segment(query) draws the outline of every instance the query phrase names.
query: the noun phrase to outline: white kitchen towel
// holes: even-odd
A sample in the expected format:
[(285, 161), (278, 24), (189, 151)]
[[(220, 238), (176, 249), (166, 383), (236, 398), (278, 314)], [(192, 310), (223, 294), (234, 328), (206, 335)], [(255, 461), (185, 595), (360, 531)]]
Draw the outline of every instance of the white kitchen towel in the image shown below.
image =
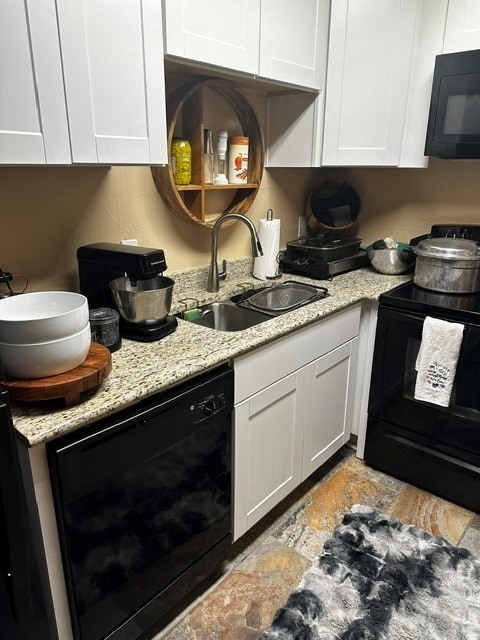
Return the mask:
[(464, 325), (441, 320), (427, 316), (424, 322), (420, 349), (417, 358), (415, 367), (417, 371), (417, 377), (414, 395), (415, 399), (429, 402), (445, 407), (449, 405), (451, 393), (454, 381), (463, 335)]
[(262, 246), (263, 255), (255, 258), (254, 263), (253, 276), (260, 280), (265, 280), (269, 278), (277, 277), (278, 267), (277, 257), (279, 252), (280, 238), (280, 219), (271, 219), (273, 220), (264, 219), (260, 219), (259, 223), (258, 232), (259, 239)]

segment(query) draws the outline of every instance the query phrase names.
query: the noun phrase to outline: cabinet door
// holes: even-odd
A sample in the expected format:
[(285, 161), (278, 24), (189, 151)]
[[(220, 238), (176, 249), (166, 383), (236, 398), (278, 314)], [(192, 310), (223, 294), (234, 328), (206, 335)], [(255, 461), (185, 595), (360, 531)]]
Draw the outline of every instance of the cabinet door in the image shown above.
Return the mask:
[(70, 152), (55, 5), (55, 0), (29, 0), (22, 2), (15, 0), (4, 0), (0, 5), (0, 164), (50, 164), (70, 162)]
[(256, 74), (258, 70), (260, 18), (260, 0), (189, 0), (164, 0), (165, 30), (165, 54), (171, 55), (244, 72)]
[(167, 162), (162, 16), (160, 3), (155, 0), (69, 0), (57, 0), (60, 33), (73, 161), (77, 163), (128, 164), (162, 164)]
[(353, 417), (355, 389), (354, 383), (356, 366), (357, 338), (339, 347), (308, 366), (307, 401), (303, 455), (302, 480), (306, 479), (310, 474), (325, 462), (349, 439), (353, 421)]
[(301, 4), (286, 0), (262, 0), (261, 5), (260, 55), (259, 70), (260, 75), (272, 79), (316, 89), (323, 88), (326, 61), (329, 8), (330, 0), (302, 0)]
[(373, 166), (387, 165), (394, 166), (399, 164), (409, 82), (418, 0), (332, 0), (326, 94), (323, 158), (323, 165), (356, 165)]
[(306, 368), (299, 370), (237, 405), (234, 412), (234, 437), (235, 447), (234, 470), (234, 539), (239, 538), (244, 533), (293, 490), (301, 482), (302, 444), (305, 410)]
[(443, 53), (480, 49), (480, 2), (477, 0), (451, 0), (449, 1)]
[(422, 0), (418, 7), (417, 20), (407, 104), (401, 154), (399, 167), (427, 167), (428, 159), (424, 153), (434, 67), (435, 63), (435, 56), (442, 52), (447, 12), (448, 0)]
[(321, 151), (323, 130), (323, 115), (324, 99), (323, 92), (316, 94), (312, 92), (304, 92), (286, 95), (271, 94), (267, 98), (266, 167), (316, 167), (320, 166)]

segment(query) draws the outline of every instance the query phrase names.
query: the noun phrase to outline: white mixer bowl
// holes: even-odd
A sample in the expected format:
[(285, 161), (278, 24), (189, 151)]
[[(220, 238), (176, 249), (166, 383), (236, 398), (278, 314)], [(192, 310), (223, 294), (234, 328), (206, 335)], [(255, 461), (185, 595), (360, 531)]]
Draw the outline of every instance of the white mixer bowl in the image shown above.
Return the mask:
[(0, 300), (0, 342), (19, 345), (56, 340), (76, 334), (87, 327), (89, 320), (88, 302), (86, 297), (79, 293), (60, 291), (44, 291), (11, 296)]

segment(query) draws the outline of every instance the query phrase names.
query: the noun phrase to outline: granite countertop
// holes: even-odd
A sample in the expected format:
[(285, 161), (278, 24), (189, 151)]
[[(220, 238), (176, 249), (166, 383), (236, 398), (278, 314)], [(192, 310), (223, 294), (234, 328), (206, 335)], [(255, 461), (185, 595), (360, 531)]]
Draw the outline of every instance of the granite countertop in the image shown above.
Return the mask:
[[(236, 332), (216, 331), (180, 319), (175, 332), (156, 342), (144, 343), (123, 339), (121, 349), (112, 354), (112, 373), (96, 390), (87, 392), (79, 404), (70, 408), (61, 407), (60, 401), (41, 404), (11, 402), (15, 428), (26, 440), (29, 446), (36, 446), (88, 424), (98, 419), (128, 406), (156, 392), (166, 389), (299, 328), (365, 299), (376, 300), (380, 294), (410, 279), (411, 275), (392, 276), (382, 275), (368, 267), (337, 276), (330, 281), (318, 281), (289, 274), (275, 281), (294, 280), (328, 287), (328, 297), (245, 330)], [(245, 261), (240, 260), (229, 272), (227, 280), (221, 283), (219, 294), (210, 294), (205, 291), (206, 271), (199, 269), (173, 274), (177, 290), (172, 307), (172, 313), (199, 304), (227, 298), (248, 285), (270, 286), (271, 282), (262, 283), (245, 274)]]

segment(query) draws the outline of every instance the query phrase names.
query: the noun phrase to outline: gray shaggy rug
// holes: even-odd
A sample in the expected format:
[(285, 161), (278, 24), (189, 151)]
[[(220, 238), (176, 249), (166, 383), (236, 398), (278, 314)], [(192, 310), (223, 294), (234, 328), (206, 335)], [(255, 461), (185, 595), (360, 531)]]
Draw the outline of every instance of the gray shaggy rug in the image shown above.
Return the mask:
[(442, 539), (433, 537), (419, 528), (403, 524), (368, 507), (355, 505), (325, 544), (321, 556), (304, 575), (298, 588), (291, 593), (285, 606), (278, 611), (270, 628), (261, 635), (262, 640), (480, 640), (480, 560), (467, 550), (454, 547)]

